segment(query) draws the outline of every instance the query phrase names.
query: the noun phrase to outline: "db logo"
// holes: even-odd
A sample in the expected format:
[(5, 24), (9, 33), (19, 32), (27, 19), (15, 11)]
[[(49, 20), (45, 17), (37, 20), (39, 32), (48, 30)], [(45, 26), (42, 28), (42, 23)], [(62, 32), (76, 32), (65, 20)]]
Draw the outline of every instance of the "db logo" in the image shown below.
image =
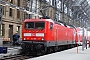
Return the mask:
[(32, 33), (31, 36), (36, 36), (36, 34), (34, 33)]

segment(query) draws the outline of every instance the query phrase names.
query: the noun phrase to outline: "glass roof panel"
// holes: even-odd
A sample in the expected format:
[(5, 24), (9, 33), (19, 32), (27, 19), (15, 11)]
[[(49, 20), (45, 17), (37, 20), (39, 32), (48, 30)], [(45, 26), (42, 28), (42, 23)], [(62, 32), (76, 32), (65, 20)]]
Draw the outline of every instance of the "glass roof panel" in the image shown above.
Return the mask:
[(90, 0), (87, 0), (89, 5), (90, 5)]

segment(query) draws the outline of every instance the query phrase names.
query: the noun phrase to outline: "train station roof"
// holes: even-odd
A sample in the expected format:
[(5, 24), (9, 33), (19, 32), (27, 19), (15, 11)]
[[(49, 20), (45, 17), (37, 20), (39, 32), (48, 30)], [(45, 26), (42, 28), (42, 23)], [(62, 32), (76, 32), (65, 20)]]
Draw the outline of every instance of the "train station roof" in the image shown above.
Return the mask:
[(86, 22), (86, 27), (90, 27), (90, 0), (64, 0), (64, 4), (65, 3), (68, 5), (70, 5), (69, 8), (70, 6), (76, 15), (76, 17), (74, 16), (75, 19), (79, 21), (81, 19)]

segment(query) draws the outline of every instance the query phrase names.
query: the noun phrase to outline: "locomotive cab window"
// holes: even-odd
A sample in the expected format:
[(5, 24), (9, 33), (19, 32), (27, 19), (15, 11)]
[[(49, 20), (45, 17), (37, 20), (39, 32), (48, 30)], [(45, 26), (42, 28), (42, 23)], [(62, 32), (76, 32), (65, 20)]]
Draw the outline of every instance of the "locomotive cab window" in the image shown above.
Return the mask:
[(34, 22), (26, 22), (25, 24), (25, 28), (28, 29), (34, 29)]
[(54, 29), (53, 28), (53, 23), (50, 22), (50, 30)]
[(35, 22), (35, 29), (44, 29), (45, 25), (45, 22)]

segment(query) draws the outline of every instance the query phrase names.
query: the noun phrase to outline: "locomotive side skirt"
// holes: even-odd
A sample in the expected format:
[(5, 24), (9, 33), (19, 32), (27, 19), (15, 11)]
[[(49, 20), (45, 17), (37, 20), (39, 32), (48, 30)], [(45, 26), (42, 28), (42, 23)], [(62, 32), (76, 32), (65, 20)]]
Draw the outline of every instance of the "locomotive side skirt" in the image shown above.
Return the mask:
[(47, 41), (46, 43), (47, 47), (52, 46), (57, 46), (62, 45), (75, 44), (75, 41), (72, 41), (69, 40), (65, 41)]
[(57, 46), (62, 45), (75, 44), (75, 41), (72, 41), (68, 40), (66, 41), (23, 41), (22, 44), (30, 46), (32, 46), (32, 45), (38, 48), (43, 47), (41, 46), (46, 47)]

